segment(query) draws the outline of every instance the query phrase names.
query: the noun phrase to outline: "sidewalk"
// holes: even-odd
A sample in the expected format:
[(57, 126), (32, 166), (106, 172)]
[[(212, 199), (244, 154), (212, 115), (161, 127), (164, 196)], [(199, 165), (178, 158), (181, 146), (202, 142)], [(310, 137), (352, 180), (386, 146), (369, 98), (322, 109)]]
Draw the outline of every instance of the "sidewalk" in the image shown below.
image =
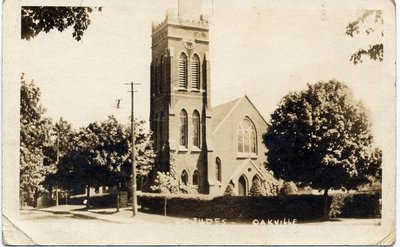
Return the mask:
[(110, 222), (116, 223), (127, 224), (139, 221), (155, 222), (162, 223), (170, 224), (176, 222), (176, 217), (171, 217), (153, 214), (138, 212), (136, 216), (132, 217), (132, 207), (120, 208), (120, 212), (116, 212), (116, 208), (100, 208), (91, 209), (87, 210), (84, 205), (61, 205), (47, 208), (37, 209), (39, 211), (46, 212), (54, 214), (58, 214), (71, 215), (77, 218), (94, 219)]

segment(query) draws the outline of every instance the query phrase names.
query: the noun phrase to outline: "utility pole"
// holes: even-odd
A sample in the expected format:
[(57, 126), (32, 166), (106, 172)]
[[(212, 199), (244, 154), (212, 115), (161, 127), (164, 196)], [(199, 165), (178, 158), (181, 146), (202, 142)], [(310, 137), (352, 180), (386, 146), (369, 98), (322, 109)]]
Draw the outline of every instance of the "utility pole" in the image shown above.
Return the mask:
[[(57, 140), (56, 157), (56, 162), (58, 168), (59, 166), (59, 144), (60, 132), (61, 131), (57, 130)], [(56, 206), (59, 206), (59, 189), (58, 187), (59, 183), (57, 179), (56, 190)]]
[(138, 91), (134, 91), (134, 85), (140, 85), (140, 83), (134, 83), (132, 82), (124, 85), (130, 85), (132, 89), (128, 92), (131, 92), (131, 119), (132, 149), (131, 154), (132, 152), (132, 158), (131, 156), (132, 162), (132, 177), (131, 181), (132, 185), (132, 217), (136, 216), (137, 212), (137, 203), (136, 186), (137, 188), (136, 181), (136, 171), (135, 150), (135, 140), (136, 140), (135, 136), (135, 132), (134, 111), (134, 93)]

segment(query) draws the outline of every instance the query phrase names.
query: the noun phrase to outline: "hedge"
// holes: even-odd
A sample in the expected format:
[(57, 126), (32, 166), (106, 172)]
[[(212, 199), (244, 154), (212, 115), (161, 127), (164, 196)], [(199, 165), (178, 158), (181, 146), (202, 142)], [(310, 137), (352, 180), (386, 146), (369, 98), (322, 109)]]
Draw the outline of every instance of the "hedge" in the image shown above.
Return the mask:
[(279, 219), (288, 218), (300, 220), (320, 219), (324, 219), (324, 210), (325, 200), (323, 196), (309, 195), (297, 195), (282, 197), (270, 197), (266, 196), (260, 197), (216, 197), (212, 199), (195, 197), (191, 198), (164, 196), (152, 196), (144, 195), (139, 197), (138, 201), (144, 211), (161, 214), (165, 214), (165, 208), (167, 215), (185, 217), (210, 218), (223, 218), (232, 221), (246, 221), (256, 219)]
[[(114, 207), (116, 204), (116, 195), (114, 194), (103, 194), (99, 195), (96, 195), (90, 196), (89, 203), (90, 206), (95, 207)], [(86, 195), (80, 195), (78, 196), (73, 196), (69, 197), (67, 203), (70, 205), (84, 205), (83, 201), (86, 199)], [(65, 203), (65, 199), (61, 200), (60, 199), (60, 204), (64, 204)]]
[[(247, 221), (255, 219), (296, 219), (301, 221), (324, 220), (324, 214), (325, 198), (321, 195), (295, 195), (283, 196), (241, 197), (198, 197), (152, 194), (143, 194), (138, 197), (138, 202), (141, 206), (141, 210), (158, 214), (164, 214), (172, 216), (195, 218), (223, 218), (232, 221)], [(376, 217), (380, 216), (379, 196), (366, 194), (354, 194), (345, 196), (342, 212), (338, 217), (350, 217), (355, 218)], [(333, 201), (331, 196), (328, 200), (328, 206)]]
[(380, 202), (381, 196), (379, 193), (373, 194), (369, 194), (353, 194), (349, 195), (344, 198), (344, 205), (341, 212), (340, 217), (349, 218), (362, 218), (381, 217), (381, 207)]

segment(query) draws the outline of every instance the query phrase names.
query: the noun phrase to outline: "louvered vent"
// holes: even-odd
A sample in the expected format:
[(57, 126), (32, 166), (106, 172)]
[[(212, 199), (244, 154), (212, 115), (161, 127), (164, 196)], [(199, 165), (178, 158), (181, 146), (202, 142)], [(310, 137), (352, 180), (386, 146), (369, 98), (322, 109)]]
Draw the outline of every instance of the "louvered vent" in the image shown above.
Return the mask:
[(200, 63), (199, 59), (197, 55), (196, 54), (193, 58), (192, 65), (192, 88), (195, 89), (199, 89), (200, 87)]
[(186, 55), (182, 53), (179, 58), (179, 87), (183, 88), (187, 88), (187, 73), (188, 75), (187, 68), (187, 59)]

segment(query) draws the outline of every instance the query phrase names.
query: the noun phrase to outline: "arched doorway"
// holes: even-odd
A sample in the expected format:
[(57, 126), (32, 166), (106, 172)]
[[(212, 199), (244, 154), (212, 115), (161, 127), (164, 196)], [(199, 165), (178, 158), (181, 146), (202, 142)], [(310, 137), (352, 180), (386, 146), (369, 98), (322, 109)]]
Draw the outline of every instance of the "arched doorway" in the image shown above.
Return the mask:
[(238, 188), (239, 192), (238, 195), (241, 196), (247, 196), (247, 181), (243, 174), (239, 179), (238, 184)]

